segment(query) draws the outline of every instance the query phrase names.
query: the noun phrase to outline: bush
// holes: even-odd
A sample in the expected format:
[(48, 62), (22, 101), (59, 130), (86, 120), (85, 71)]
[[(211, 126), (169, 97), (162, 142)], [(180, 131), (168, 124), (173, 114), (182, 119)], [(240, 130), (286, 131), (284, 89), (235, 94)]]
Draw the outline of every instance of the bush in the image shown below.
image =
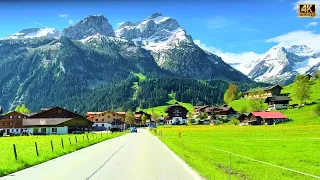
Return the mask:
[(240, 122), (237, 118), (233, 118), (230, 120), (230, 124), (237, 125), (241, 124), (240, 123)]
[(221, 121), (214, 121), (214, 125), (222, 125), (224, 123)]
[(320, 104), (317, 104), (314, 109), (313, 111), (315, 116), (320, 116)]

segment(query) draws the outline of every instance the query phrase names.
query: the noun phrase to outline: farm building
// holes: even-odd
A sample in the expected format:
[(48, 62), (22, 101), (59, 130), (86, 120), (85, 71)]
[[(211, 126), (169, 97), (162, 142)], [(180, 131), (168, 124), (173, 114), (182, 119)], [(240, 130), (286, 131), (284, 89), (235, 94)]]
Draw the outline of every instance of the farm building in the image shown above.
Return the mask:
[(166, 108), (165, 112), (169, 114), (168, 115), (165, 120), (165, 123), (168, 124), (186, 124), (187, 122), (187, 116), (188, 110), (184, 107), (180, 105), (177, 103), (173, 104), (175, 105), (171, 105)]
[(11, 112), (7, 112), (9, 113), (3, 115), (1, 120), (0, 121), (0, 130), (4, 131), (3, 132), (3, 135), (17, 135), (23, 133), (27, 133), (28, 131), (27, 127), (23, 126), (22, 121), (23, 118), (29, 118), (31, 114), (32, 115), (36, 113), (22, 113), (14, 111)]
[(262, 88), (263, 93), (259, 95), (257, 95), (256, 90), (251, 90), (243, 93), (244, 95), (244, 97), (253, 98), (264, 98), (274, 96), (280, 96), (281, 92), (282, 88), (283, 89), (280, 85), (276, 85), (274, 86), (270, 86)]
[(288, 109), (289, 103), (289, 101), (291, 101), (290, 97), (286, 96), (274, 96), (270, 97), (267, 97), (265, 101), (268, 105), (268, 110), (275, 110)]
[(125, 118), (125, 114), (118, 113), (110, 110), (106, 110), (108, 111), (100, 112), (88, 112), (86, 113), (87, 117), (88, 120), (93, 122), (93, 128), (96, 130), (108, 130), (110, 129), (112, 125), (111, 124), (113, 121), (120, 120), (124, 122)]
[(23, 118), (22, 120), (22, 124), (24, 127), (28, 127), (29, 133), (34, 134), (62, 134), (73, 133), (71, 132), (82, 130), (82, 131), (90, 129), (93, 123), (82, 116), (73, 112), (67, 110), (59, 107), (55, 107), (41, 112), (37, 114), (33, 115), (28, 118)]
[(288, 119), (286, 116), (279, 112), (251, 112), (248, 116), (248, 121), (247, 119), (248, 124), (253, 125), (260, 125), (267, 124), (269, 125), (276, 124), (288, 121)]

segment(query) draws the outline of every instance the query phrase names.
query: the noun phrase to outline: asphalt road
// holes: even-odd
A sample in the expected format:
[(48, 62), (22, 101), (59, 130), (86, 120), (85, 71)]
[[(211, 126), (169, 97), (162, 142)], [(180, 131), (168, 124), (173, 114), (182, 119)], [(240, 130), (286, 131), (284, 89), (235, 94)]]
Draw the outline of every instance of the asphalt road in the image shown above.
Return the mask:
[(138, 133), (133, 133), (109, 140), (103, 142), (75, 152), (21, 171), (11, 174), (0, 179), (3, 180), (36, 180), (34, 179), (49, 180), (53, 179), (62, 180), (125, 180), (129, 179), (150, 180), (187, 180), (200, 179), (202, 178), (169, 149), (156, 137), (151, 134), (145, 129), (138, 129)]

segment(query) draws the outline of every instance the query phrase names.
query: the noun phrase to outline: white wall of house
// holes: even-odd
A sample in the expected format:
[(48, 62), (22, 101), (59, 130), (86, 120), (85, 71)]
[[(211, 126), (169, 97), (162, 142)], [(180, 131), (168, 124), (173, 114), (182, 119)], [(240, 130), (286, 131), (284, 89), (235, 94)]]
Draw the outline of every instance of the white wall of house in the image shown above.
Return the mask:
[(180, 122), (180, 124), (188, 123), (187, 122), (187, 120), (182, 118), (183, 117), (173, 117), (173, 119), (167, 121), (167, 124), (172, 124), (178, 121)]
[[(2, 128), (0, 130), (4, 131), (4, 135), (5, 135), (14, 134), (18, 135), (22, 133), (23, 132), (28, 132), (28, 129), (26, 128)], [(7, 133), (8, 129), (9, 129), (10, 134), (9, 132), (9, 134)]]
[(272, 104), (274, 105), (269, 105), (269, 110), (275, 110), (288, 109), (288, 104)]
[(102, 123), (98, 122), (100, 123), (95, 123), (94, 122), (93, 127), (104, 127), (108, 129), (111, 128), (111, 124), (109, 123)]
[(68, 126), (63, 126), (65, 127), (33, 127), (29, 128), (29, 133), (33, 134), (36, 130), (35, 129), (39, 130), (38, 131), (38, 133), (40, 133), (44, 131), (45, 128), (45, 133), (48, 134), (68, 134)]

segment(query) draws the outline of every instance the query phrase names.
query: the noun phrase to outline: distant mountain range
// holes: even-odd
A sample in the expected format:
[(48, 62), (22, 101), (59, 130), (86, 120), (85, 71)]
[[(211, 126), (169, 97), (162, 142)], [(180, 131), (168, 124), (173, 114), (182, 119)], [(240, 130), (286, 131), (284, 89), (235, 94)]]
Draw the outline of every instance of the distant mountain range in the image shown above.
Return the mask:
[(124, 22), (116, 32), (103, 15), (90, 15), (72, 26), (65, 28), (60, 32), (53, 28), (33, 28), (25, 29), (8, 37), (0, 39), (0, 93), (0, 104), (6, 109), (11, 109), (21, 103), (27, 103), (32, 110), (44, 106), (53, 106), (65, 99), (90, 91), (95, 90), (107, 85), (112, 81), (123, 82), (134, 74), (139, 73), (155, 78), (168, 77), (186, 78), (204, 80), (217, 79), (242, 83), (253, 83), (250, 79), (243, 74), (226, 63), (219, 57), (202, 49), (193, 43), (192, 36), (188, 35), (175, 19), (164, 16), (160, 13), (156, 13), (139, 22)]
[(316, 52), (305, 45), (294, 45), (290, 47), (285, 47), (275, 46), (273, 47), (258, 59), (250, 62), (246, 64), (237, 63), (231, 64), (232, 66), (248, 76), (250, 78), (256, 81), (277, 84), (287, 84), (292, 82), (297, 74), (308, 74), (320, 69), (320, 53)]

